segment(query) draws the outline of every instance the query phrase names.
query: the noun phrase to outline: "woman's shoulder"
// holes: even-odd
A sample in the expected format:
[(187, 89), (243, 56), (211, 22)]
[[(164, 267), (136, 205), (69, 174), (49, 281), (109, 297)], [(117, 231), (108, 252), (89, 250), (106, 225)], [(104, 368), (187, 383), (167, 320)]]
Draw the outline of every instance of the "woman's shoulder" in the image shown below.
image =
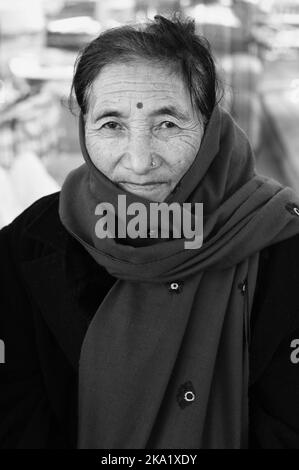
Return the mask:
[(3, 227), (0, 231), (0, 251), (6, 250), (6, 252), (16, 259), (22, 256), (22, 252), (26, 252), (28, 247), (28, 241), (33, 238), (29, 236), (36, 232), (37, 236), (35, 237), (36, 241), (40, 238), (37, 232), (57, 232), (57, 228), (64, 230), (59, 218), (58, 211), (59, 196), (60, 192), (55, 192), (55, 193), (45, 196), (37, 200), (16, 217), (11, 223)]
[(9, 224), (5, 226), (1, 229), (0, 233), (7, 232), (21, 231), (27, 227), (31, 224), (38, 218), (44, 214), (47, 210), (57, 211), (60, 192), (59, 191), (40, 198), (30, 205)]

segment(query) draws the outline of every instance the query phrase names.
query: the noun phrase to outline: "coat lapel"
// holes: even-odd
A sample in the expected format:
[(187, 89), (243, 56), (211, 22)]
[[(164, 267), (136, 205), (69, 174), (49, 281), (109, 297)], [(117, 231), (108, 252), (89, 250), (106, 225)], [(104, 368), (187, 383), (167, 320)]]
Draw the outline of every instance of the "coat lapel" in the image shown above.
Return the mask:
[[(66, 256), (71, 237), (63, 227), (59, 218), (57, 204), (53, 204), (26, 229), (25, 237), (35, 240), (35, 245), (40, 248), (34, 251), (34, 257), (23, 261), (21, 269), (32, 297), (47, 324), (72, 366), (77, 371), (81, 345), (88, 325), (86, 317), (79, 307), (73, 294), (72, 280), (66, 277)], [(84, 275), (84, 266), (82, 266), (82, 275)]]

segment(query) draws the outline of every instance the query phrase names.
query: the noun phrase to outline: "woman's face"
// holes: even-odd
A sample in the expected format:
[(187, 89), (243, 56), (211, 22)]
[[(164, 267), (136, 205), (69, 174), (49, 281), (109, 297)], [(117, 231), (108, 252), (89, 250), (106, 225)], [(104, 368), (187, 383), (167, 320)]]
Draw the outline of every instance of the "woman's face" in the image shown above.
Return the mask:
[[(85, 119), (86, 146), (91, 159), (97, 168), (114, 183), (129, 192), (156, 202), (162, 202), (174, 188), (193, 162), (199, 149), (203, 134), (203, 124), (199, 119), (192, 106), (190, 97), (182, 78), (165, 66), (138, 61), (125, 64), (106, 65), (92, 84), (88, 100), (88, 109)], [(153, 160), (156, 166), (151, 166)]]

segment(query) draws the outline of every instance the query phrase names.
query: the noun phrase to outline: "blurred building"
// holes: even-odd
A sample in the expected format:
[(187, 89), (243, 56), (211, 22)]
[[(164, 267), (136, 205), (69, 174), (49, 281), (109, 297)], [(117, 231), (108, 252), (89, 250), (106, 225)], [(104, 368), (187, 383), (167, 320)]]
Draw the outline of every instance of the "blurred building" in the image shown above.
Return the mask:
[(135, 17), (136, 0), (109, 0), (109, 2), (104, 0), (97, 0), (96, 5), (96, 19), (102, 24), (104, 28), (107, 28), (115, 26), (134, 21)]
[(45, 26), (45, 18), (42, 0), (0, 0), (0, 27), (1, 35), (9, 36), (20, 34), (32, 33), (31, 34), (42, 32)]

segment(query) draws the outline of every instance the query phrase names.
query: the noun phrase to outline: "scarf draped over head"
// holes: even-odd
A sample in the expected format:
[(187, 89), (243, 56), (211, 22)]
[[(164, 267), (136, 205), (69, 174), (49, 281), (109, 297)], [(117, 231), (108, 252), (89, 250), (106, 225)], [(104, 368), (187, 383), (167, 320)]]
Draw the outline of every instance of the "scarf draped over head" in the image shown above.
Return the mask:
[(199, 151), (194, 161), (165, 203), (189, 203), (190, 213), (196, 203), (203, 203), (203, 243), (197, 249), (186, 249), (185, 237), (149, 240), (140, 245), (132, 240), (127, 243), (116, 238), (98, 238), (95, 229), (99, 216), (95, 214), (95, 207), (102, 202), (109, 202), (115, 209), (119, 224), (121, 215), (117, 212), (118, 196), (126, 195), (127, 205), (139, 201), (149, 210), (150, 201), (126, 192), (103, 175), (91, 161), (85, 145), (83, 120), (80, 118), (80, 143), (86, 163), (69, 174), (61, 190), (59, 212), (62, 223), (95, 260), (117, 280), (98, 308), (90, 324), (82, 345), (79, 367), (79, 424), (78, 447), (98, 449), (179, 448), (246, 448), (248, 443), (248, 374), (249, 321), (257, 275), (260, 249), (299, 233), (299, 217), (290, 208), (299, 206), (299, 199), (293, 191), (273, 180), (256, 174), (252, 150), (245, 135), (227, 112), (217, 104), (209, 121)]

